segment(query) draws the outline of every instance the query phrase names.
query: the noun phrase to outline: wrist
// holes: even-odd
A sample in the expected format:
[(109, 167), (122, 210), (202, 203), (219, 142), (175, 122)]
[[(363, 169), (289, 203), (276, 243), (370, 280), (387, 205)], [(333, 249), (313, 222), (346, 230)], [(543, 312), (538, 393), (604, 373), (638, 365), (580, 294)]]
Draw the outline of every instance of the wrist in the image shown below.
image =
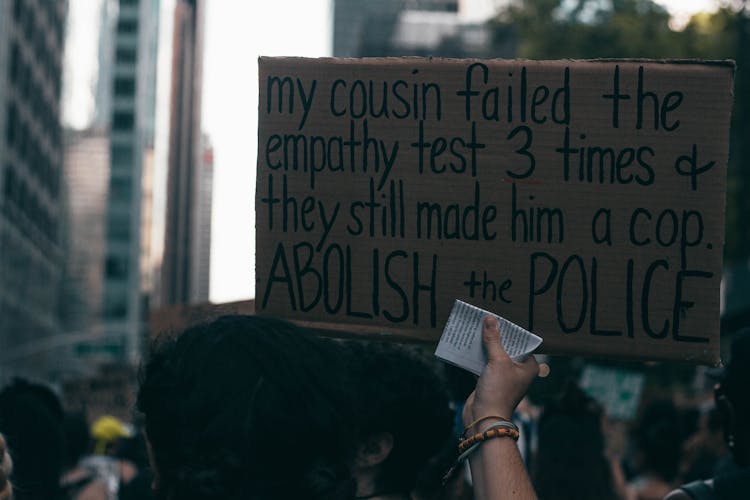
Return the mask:
[(464, 422), (464, 429), (462, 435), (462, 439), (472, 434), (477, 433), (485, 429), (499, 425), (506, 426), (510, 426), (517, 430), (517, 428), (510, 418), (500, 415), (486, 415), (469, 422)]
[(514, 407), (509, 405), (491, 405), (493, 406), (478, 405), (474, 404), (465, 411), (462, 415), (463, 424), (465, 427), (481, 418), (492, 416), (501, 417), (502, 419), (511, 420), (514, 412)]

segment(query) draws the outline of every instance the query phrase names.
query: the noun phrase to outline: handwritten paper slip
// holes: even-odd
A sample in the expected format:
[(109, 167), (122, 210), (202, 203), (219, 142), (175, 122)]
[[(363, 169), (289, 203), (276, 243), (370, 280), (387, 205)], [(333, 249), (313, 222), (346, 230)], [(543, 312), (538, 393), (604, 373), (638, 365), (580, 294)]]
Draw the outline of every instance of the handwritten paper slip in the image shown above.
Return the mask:
[(480, 375), (487, 362), (487, 357), (483, 347), (481, 334), (482, 330), (483, 318), (487, 315), (493, 316), (497, 319), (501, 335), (501, 340), (505, 350), (511, 358), (517, 361), (523, 360), (542, 344), (542, 338), (495, 314), (456, 299), (444, 329), (435, 353), (438, 358), (478, 375)]

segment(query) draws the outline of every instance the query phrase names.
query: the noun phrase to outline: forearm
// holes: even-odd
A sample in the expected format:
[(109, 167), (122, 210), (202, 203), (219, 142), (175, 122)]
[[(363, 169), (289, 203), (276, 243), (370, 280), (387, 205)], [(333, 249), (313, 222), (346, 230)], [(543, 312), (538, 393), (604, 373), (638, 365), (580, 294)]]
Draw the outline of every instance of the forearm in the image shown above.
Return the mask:
[[(468, 398), (461, 417), (466, 427), (465, 433), (485, 431), (477, 423), (495, 420), (508, 422), (519, 402), (525, 394), (530, 384), (540, 371), (534, 356), (529, 356), (526, 360), (519, 362), (513, 361), (503, 349), (497, 322), (492, 316), (486, 316), (483, 321), (482, 340), (488, 361), (477, 383), (476, 389)], [(536, 500), (536, 496), (519, 451), (513, 438), (506, 436), (491, 437), (483, 436), (484, 440), (468, 457), (474, 485), (476, 500)]]
[(512, 439), (505, 437), (490, 439), (482, 443), (469, 459), (476, 500), (533, 500), (537, 498), (516, 443)]
[(9, 480), (12, 470), (12, 461), (6, 450), (6, 443), (1, 433), (0, 436), (0, 500), (10, 500), (12, 497), (12, 488)]

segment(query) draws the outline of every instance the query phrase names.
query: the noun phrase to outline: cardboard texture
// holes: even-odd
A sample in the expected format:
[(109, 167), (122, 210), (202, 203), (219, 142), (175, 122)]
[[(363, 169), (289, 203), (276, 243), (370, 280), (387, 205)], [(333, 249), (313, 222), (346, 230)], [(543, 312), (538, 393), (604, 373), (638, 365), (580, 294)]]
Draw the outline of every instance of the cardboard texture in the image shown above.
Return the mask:
[(437, 341), (455, 299), (461, 299), (505, 317), (544, 338), (543, 352), (651, 360), (677, 360), (715, 364), (719, 358), (719, 291), (722, 263), (726, 170), (734, 66), (732, 62), (610, 60), (600, 61), (459, 60), (410, 58), (353, 59), (261, 58), (256, 207), (256, 311), (314, 324), (333, 324), (352, 332), (380, 330), (397, 335)]

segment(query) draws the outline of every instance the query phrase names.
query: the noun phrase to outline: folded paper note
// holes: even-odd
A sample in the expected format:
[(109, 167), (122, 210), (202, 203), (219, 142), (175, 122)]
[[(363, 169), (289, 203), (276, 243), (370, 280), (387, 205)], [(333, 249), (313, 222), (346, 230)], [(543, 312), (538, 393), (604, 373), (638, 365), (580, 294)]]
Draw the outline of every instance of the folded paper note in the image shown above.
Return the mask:
[(483, 318), (489, 314), (497, 319), (502, 343), (505, 350), (511, 358), (517, 361), (522, 361), (542, 344), (542, 338), (495, 314), (456, 299), (450, 314), (435, 353), (437, 357), (447, 362), (479, 375), (487, 362), (487, 356), (482, 344), (482, 330)]

